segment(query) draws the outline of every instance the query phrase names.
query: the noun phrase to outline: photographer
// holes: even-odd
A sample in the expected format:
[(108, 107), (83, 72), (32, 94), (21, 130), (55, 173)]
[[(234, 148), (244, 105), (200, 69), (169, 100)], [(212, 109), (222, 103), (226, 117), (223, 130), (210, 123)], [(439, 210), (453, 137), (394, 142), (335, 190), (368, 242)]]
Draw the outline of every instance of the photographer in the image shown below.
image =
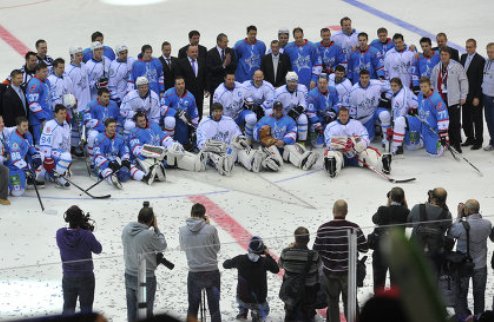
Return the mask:
[(152, 207), (149, 206), (149, 202), (145, 201), (138, 215), (138, 222), (131, 222), (124, 227), (122, 234), (122, 240), (124, 252), (125, 268), (125, 279), (127, 306), (127, 313), (128, 321), (132, 322), (137, 320), (138, 284), (139, 258), (139, 254), (145, 254), (146, 262), (146, 284), (147, 316), (148, 318), (152, 317), (156, 286), (156, 278), (154, 272), (159, 264), (157, 256), (154, 252), (160, 252), (165, 250), (167, 246), (165, 237), (160, 231), (158, 227), (158, 223)]
[(65, 212), (64, 217), (65, 221), (69, 224), (68, 228), (61, 228), (56, 232), (56, 239), (63, 264), (63, 277), (62, 281), (63, 297), (64, 302), (63, 307), (63, 315), (70, 315), (75, 313), (76, 301), (79, 296), (80, 307), (81, 313), (91, 313), (94, 299), (95, 281), (93, 270), (92, 253), (98, 254), (102, 252), (102, 247), (93, 234), (94, 227), (90, 221), (89, 214), (86, 215), (78, 206), (73, 205)]
[[(491, 237), (491, 241), (494, 236), (490, 236), (492, 225), (490, 221), (482, 218), (479, 213), (480, 209), (480, 205), (478, 201), (474, 199), (469, 199), (464, 203), (460, 203), (457, 208), (458, 212), (457, 218), (449, 230), (448, 236), (457, 239), (456, 251), (467, 255), (467, 234), (469, 237), (469, 247), (468, 252), (474, 264), (473, 274), (469, 276), (460, 276), (457, 280), (456, 287), (457, 285), (455, 304), (455, 313), (459, 316), (463, 316), (467, 315), (468, 309), (467, 299), (470, 277), (473, 282), (474, 315), (483, 313), (485, 305), (485, 293), (487, 278), (487, 238)], [(469, 229), (468, 234), (466, 229)]]
[[(413, 224), (413, 228), (411, 237), (424, 252), (431, 262), (433, 270), (437, 278), (440, 270), (445, 249), (447, 248), (445, 236), (446, 231), (451, 225), (452, 216), (446, 204), (447, 196), (447, 191), (443, 188), (438, 187), (428, 191), (428, 201), (422, 204), (418, 204), (413, 207), (408, 217), (408, 222)], [(428, 221), (432, 223), (423, 223)]]
[(187, 279), (188, 301), (187, 321), (196, 321), (201, 299), (201, 294), (202, 288), (206, 290), (208, 304), (212, 322), (221, 322), (220, 303), (220, 274), (218, 268), (218, 264), (217, 255), (220, 249), (220, 243), (217, 230), (210, 222), (206, 214), (206, 208), (201, 204), (197, 203), (192, 206), (191, 213), (191, 217), (187, 218), (185, 226), (180, 227), (179, 234), (180, 249), (185, 251), (189, 270)]
[(266, 272), (269, 271), (275, 274), (279, 272), (279, 268), (276, 262), (271, 256), (261, 237), (255, 236), (250, 240), (247, 254), (239, 255), (231, 259), (226, 260), (223, 264), (224, 269), (230, 269), (234, 268), (238, 269), (237, 300), (239, 307), (239, 313), (236, 319), (247, 319), (249, 309), (251, 309), (252, 320), (256, 322), (264, 321), (269, 313), (269, 305), (266, 299), (268, 291), (267, 284), (267, 276)]
[[(393, 225), (402, 225), (395, 227), (384, 227), (382, 228), (376, 227), (373, 233), (370, 234), (368, 238), (369, 248), (373, 249), (374, 251), (372, 255), (373, 259), (372, 263), (373, 269), (374, 293), (385, 288), (386, 274), (389, 268), (388, 264), (385, 260), (382, 254), (380, 243), (383, 241), (390, 230), (395, 228), (405, 232), (405, 226), (401, 224), (407, 223), (407, 218), (410, 211), (408, 208), (404, 190), (399, 187), (393, 187), (387, 194), (387, 206), (380, 206), (372, 218), (373, 223), (380, 226)], [(391, 287), (395, 284), (393, 273), (392, 273), (390, 269), (389, 273)]]

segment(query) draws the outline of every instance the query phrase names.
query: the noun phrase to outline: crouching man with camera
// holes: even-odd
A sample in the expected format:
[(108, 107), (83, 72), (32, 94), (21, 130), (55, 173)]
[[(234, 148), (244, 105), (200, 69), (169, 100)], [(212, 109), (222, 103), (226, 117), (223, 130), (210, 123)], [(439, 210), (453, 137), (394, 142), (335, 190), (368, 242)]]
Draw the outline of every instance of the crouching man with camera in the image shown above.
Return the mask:
[(65, 221), (69, 224), (69, 228), (60, 228), (56, 234), (56, 239), (63, 264), (63, 277), (62, 281), (63, 297), (63, 315), (69, 315), (74, 314), (76, 305), (77, 298), (79, 298), (81, 313), (86, 314), (92, 312), (94, 297), (95, 283), (95, 279), (93, 271), (92, 253), (99, 254), (102, 250), (102, 246), (93, 234), (94, 226), (89, 214), (85, 214), (78, 206), (73, 205), (65, 212), (64, 217)]
[(138, 215), (138, 222), (132, 222), (126, 225), (122, 233), (122, 240), (124, 253), (125, 267), (125, 279), (127, 306), (127, 316), (129, 322), (133, 322), (138, 320), (137, 314), (138, 304), (138, 287), (139, 254), (145, 255), (146, 261), (146, 288), (147, 310), (147, 318), (153, 317), (153, 308), (156, 289), (156, 278), (154, 272), (159, 264), (164, 258), (160, 252), (166, 250), (167, 244), (164, 235), (160, 232), (155, 214), (150, 206), (149, 202), (145, 201)]
[(474, 265), (473, 269), (473, 273), (463, 274), (458, 278), (457, 283), (456, 297), (454, 306), (456, 315), (464, 317), (468, 314), (468, 307), (467, 298), (470, 278), (472, 278), (473, 284), (474, 312), (475, 315), (483, 312), (485, 307), (485, 294), (487, 278), (487, 237), (493, 239), (494, 236), (490, 236), (492, 228), (491, 222), (480, 215), (480, 205), (478, 201), (474, 199), (469, 199), (464, 203), (460, 203), (457, 208), (458, 212), (456, 220), (450, 228), (447, 234), (457, 240), (456, 251), (469, 255)]

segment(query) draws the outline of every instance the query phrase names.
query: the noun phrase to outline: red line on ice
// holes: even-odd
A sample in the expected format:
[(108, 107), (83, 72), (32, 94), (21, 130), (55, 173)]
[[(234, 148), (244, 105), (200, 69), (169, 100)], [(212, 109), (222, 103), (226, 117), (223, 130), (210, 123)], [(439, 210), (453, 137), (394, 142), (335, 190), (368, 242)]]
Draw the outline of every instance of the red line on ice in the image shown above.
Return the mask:
[(16, 37), (2, 25), (0, 23), (0, 38), (4, 41), (11, 47), (19, 54), (23, 56), (30, 50), (23, 42)]

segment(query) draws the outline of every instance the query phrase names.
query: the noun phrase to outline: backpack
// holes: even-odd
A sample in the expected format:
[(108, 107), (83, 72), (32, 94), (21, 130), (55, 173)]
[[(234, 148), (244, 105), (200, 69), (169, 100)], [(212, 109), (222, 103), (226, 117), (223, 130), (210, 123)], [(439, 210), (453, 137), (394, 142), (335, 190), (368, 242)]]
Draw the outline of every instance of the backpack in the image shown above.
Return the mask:
[[(444, 233), (435, 221), (434, 223), (423, 223), (419, 224), (416, 230), (414, 238), (420, 246), (424, 250), (429, 253), (441, 253), (445, 247), (447, 242), (448, 237), (446, 237)], [(428, 217), (425, 204), (419, 204), (420, 214), (420, 222), (425, 222), (429, 220)], [(437, 220), (443, 220), (447, 219), (447, 210), (443, 209)]]
[(286, 277), (283, 281), (279, 293), (279, 297), (286, 305), (288, 307), (292, 308), (296, 306), (304, 299), (306, 290), (305, 283), (306, 276), (310, 268), (315, 252), (309, 250), (308, 259), (303, 272), (298, 274)]

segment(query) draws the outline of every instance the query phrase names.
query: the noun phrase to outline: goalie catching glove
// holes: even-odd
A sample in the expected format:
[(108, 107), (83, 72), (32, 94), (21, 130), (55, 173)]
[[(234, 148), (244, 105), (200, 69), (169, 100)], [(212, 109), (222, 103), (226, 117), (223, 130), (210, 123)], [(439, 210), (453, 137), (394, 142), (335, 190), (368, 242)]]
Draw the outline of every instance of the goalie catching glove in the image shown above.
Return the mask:
[(260, 141), (263, 146), (268, 147), (276, 144), (278, 140), (271, 136), (271, 127), (267, 125), (264, 126), (263, 125), (259, 131), (259, 137)]

